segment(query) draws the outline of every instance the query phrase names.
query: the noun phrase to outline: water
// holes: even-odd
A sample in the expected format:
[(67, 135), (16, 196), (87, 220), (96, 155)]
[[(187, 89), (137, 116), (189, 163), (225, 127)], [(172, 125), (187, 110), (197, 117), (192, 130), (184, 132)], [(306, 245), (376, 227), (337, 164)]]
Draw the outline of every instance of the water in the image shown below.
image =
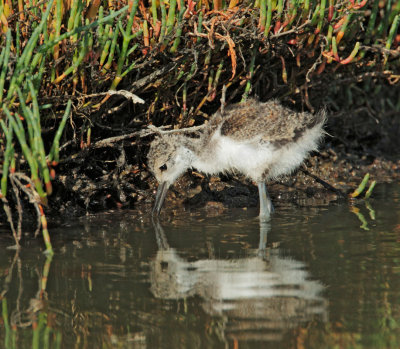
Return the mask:
[(209, 217), (202, 210), (193, 215), (183, 212), (172, 220), (167, 217), (158, 222), (152, 222), (149, 216), (133, 212), (111, 212), (64, 223), (50, 229), (55, 253), (52, 259), (43, 256), (41, 239), (29, 239), (20, 253), (5, 248), (13, 243), (8, 234), (0, 234), (0, 289), (2, 297), (2, 315), (0, 319), (0, 348), (297, 348), (400, 348), (400, 185), (382, 185), (377, 187), (369, 204), (358, 202), (355, 207), (344, 204), (319, 207), (278, 206), (270, 224), (259, 226), (256, 210), (230, 210), (221, 216)]

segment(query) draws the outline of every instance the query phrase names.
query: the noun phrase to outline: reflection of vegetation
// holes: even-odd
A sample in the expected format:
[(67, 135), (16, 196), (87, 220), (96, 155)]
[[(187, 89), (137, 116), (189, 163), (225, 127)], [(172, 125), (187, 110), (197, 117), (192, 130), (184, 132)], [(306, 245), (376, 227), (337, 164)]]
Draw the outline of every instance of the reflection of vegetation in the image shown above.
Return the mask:
[(375, 326), (377, 331), (361, 333), (359, 332), (348, 331), (346, 324), (339, 322), (335, 324), (330, 323), (324, 324), (311, 323), (308, 327), (297, 329), (296, 338), (297, 348), (307, 348), (311, 349), (328, 348), (350, 348), (354, 349), (371, 348), (400, 348), (400, 340), (399, 336), (393, 335), (395, 328), (390, 326), (385, 325), (381, 326), (381, 322), (391, 321), (387, 318), (382, 317), (376, 320)]
[[(313, 258), (308, 257), (306, 251), (303, 258), (309, 259), (313, 275), (324, 283), (329, 285), (327, 295), (330, 301), (330, 322), (325, 324), (313, 323), (300, 328), (296, 334), (303, 343), (305, 348), (400, 348), (400, 331), (398, 326), (400, 319), (400, 261), (399, 257), (400, 249), (398, 241), (398, 204), (395, 208), (388, 192), (377, 207), (377, 216), (381, 218), (376, 225), (365, 231), (360, 231), (349, 214), (345, 211), (347, 207), (340, 211), (340, 223), (336, 222), (337, 216), (324, 215), (314, 222), (317, 227), (334, 226), (332, 230), (322, 232), (316, 229), (311, 235), (309, 245), (316, 246)], [(394, 186), (392, 192), (398, 191), (398, 186)], [(375, 212), (370, 211), (370, 215), (374, 216)], [(368, 222), (368, 217), (364, 213), (364, 217)]]
[(9, 323), (8, 309), (7, 306), (7, 300), (6, 298), (2, 298), (2, 315), (3, 323), (5, 331), (4, 347), (8, 349), (9, 348), (16, 348), (16, 332), (15, 330), (11, 330), (11, 327)]
[[(21, 336), (21, 331), (26, 332), (26, 328), (31, 328), (31, 338), (32, 348), (36, 349), (43, 348), (61, 348), (61, 331), (54, 328), (54, 315), (45, 309), (46, 297), (46, 288), (49, 271), (52, 259), (51, 254), (46, 258), (41, 275), (38, 290), (35, 297), (30, 299), (29, 306), (25, 308), (22, 306), (24, 290), (23, 276), (21, 270), (21, 261), (17, 251), (8, 274), (6, 278), (4, 288), (1, 294), (2, 310), (2, 317), (5, 331), (4, 338), (4, 349), (16, 349), (26, 346), (27, 335)], [(7, 301), (8, 295), (12, 281), (15, 263), (17, 264), (18, 294), (15, 307), (9, 316), (9, 302)], [(28, 293), (33, 290), (27, 290)]]
[(351, 206), (350, 208), (350, 212), (354, 213), (361, 222), (363, 224), (359, 227), (364, 230), (369, 230), (368, 225), (368, 223), (364, 216), (360, 211), (360, 209), (354, 206)]
[(312, 323), (305, 327), (298, 328), (295, 335), (297, 338), (297, 342), (302, 344), (296, 348), (308, 348), (312, 349), (327, 348), (352, 348), (356, 349), (369, 348), (400, 348), (400, 337), (398, 331), (398, 323), (392, 314), (391, 304), (386, 302), (378, 310), (377, 317), (371, 319), (369, 324), (371, 328), (361, 328), (353, 331), (349, 330), (349, 324), (344, 320), (334, 323), (330, 322), (325, 324), (317, 323)]
[(25, 329), (23, 328), (31, 327), (31, 341), (33, 349), (52, 348), (61, 348), (62, 335), (60, 330), (54, 329), (51, 319), (51, 314), (49, 314), (45, 311), (41, 310), (36, 312), (35, 317), (30, 323), (18, 324), (14, 324), (10, 327), (8, 312), (7, 298), (5, 296), (2, 300), (2, 314), (5, 332), (4, 341), (4, 349), (16, 349), (26, 347), (29, 339), (22, 336), (20, 332)]

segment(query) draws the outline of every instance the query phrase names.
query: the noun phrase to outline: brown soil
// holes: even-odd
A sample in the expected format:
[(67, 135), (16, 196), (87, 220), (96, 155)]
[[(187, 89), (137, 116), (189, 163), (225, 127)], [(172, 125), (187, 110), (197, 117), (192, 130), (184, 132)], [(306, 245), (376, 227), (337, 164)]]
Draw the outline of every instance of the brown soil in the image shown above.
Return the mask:
[[(316, 206), (327, 205), (335, 201), (345, 201), (349, 199), (349, 194), (357, 188), (366, 173), (370, 173), (370, 181), (375, 180), (379, 183), (400, 181), (400, 160), (395, 161), (378, 159), (372, 159), (367, 156), (360, 157), (328, 148), (323, 150), (318, 154), (313, 154), (306, 162), (304, 166), (311, 173), (340, 191), (343, 195), (326, 188), (314, 179), (299, 170), (293, 175), (268, 184), (268, 189), (275, 207), (283, 205), (308, 206)], [(235, 207), (242, 208), (258, 206), (258, 191), (256, 185), (242, 177), (233, 176), (207, 177), (195, 172), (191, 172), (180, 178), (170, 190), (164, 205), (164, 214), (172, 215), (180, 211), (184, 207), (190, 209), (204, 208), (209, 215), (215, 215), (229, 208)], [(146, 174), (150, 189), (138, 198), (137, 208), (149, 210), (152, 202), (157, 184), (150, 174)]]
[[(46, 213), (50, 224), (91, 213), (112, 209), (135, 209), (150, 213), (157, 184), (153, 176), (146, 170), (145, 159), (147, 152), (145, 143), (142, 148), (135, 145), (136, 151), (129, 152), (129, 145), (124, 144), (126, 151), (122, 151), (127, 157), (121, 160), (121, 145), (114, 153), (114, 161), (109, 172), (105, 171), (107, 164), (106, 157), (112, 163), (110, 152), (83, 154), (82, 159), (60, 164), (57, 177), (54, 182), (54, 193), (50, 198)], [(326, 188), (300, 170), (291, 176), (266, 184), (276, 210), (281, 206), (293, 205), (297, 207), (306, 206), (321, 206), (336, 202), (344, 202), (349, 200), (349, 194), (357, 188), (366, 173), (370, 173), (370, 182), (375, 179), (378, 184), (396, 181), (400, 181), (400, 162), (399, 158), (388, 159), (377, 152), (376, 155), (362, 155), (366, 152), (347, 151), (345, 145), (328, 143), (329, 137), (327, 143), (323, 145), (319, 153), (312, 154), (303, 166), (308, 172), (333, 186), (344, 195), (339, 195), (335, 192)], [(256, 185), (243, 177), (233, 175), (216, 177), (208, 177), (194, 171), (190, 171), (181, 177), (169, 191), (161, 214), (165, 217), (172, 217), (187, 209), (193, 213), (204, 212), (208, 215), (217, 215), (227, 209), (235, 207), (239, 208), (258, 207), (258, 191)], [(36, 212), (28, 202), (23, 201), (24, 224), (23, 231), (32, 231), (32, 222), (36, 222)], [(7, 222), (2, 212), (0, 221)], [(115, 163), (120, 164), (120, 168), (116, 167)]]

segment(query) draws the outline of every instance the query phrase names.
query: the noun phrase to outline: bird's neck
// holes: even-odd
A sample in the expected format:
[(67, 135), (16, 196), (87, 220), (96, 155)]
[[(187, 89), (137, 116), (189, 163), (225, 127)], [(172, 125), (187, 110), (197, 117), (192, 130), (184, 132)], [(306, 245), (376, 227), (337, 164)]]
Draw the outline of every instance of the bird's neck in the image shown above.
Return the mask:
[(177, 143), (183, 148), (187, 149), (194, 154), (198, 153), (200, 148), (201, 148), (201, 138), (194, 138), (185, 136), (181, 136), (180, 135), (179, 140)]
[(180, 140), (180, 146), (179, 153), (185, 160), (185, 162), (188, 167), (192, 167), (193, 166), (193, 162), (197, 160), (200, 145), (200, 141), (198, 138), (182, 137)]
[(202, 172), (209, 174), (214, 173), (217, 164), (214, 163), (216, 159), (214, 156), (210, 156), (209, 152), (213, 152), (216, 151), (215, 142), (212, 138), (214, 132), (201, 132), (197, 138), (185, 137), (181, 140), (181, 144), (185, 150), (186, 155), (185, 156), (189, 161), (189, 167), (194, 168)]

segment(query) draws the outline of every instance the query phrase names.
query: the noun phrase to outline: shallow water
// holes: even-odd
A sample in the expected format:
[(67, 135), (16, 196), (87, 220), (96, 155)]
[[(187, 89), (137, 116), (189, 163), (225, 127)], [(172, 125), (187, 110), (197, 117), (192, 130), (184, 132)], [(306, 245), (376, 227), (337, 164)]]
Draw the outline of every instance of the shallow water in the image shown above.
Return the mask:
[(321, 207), (277, 207), (270, 224), (259, 225), (256, 210), (229, 210), (218, 217), (208, 217), (201, 209), (193, 214), (183, 212), (172, 219), (165, 216), (155, 223), (147, 216), (134, 211), (112, 212), (64, 223), (51, 228), (55, 256), (45, 259), (41, 239), (29, 239), (19, 254), (5, 248), (13, 244), (8, 234), (0, 234), (0, 265), (2, 305), (2, 316), (0, 320), (0, 348), (264, 348), (400, 348), (400, 185), (381, 185), (376, 188), (368, 204), (359, 201), (354, 207), (344, 204)]

